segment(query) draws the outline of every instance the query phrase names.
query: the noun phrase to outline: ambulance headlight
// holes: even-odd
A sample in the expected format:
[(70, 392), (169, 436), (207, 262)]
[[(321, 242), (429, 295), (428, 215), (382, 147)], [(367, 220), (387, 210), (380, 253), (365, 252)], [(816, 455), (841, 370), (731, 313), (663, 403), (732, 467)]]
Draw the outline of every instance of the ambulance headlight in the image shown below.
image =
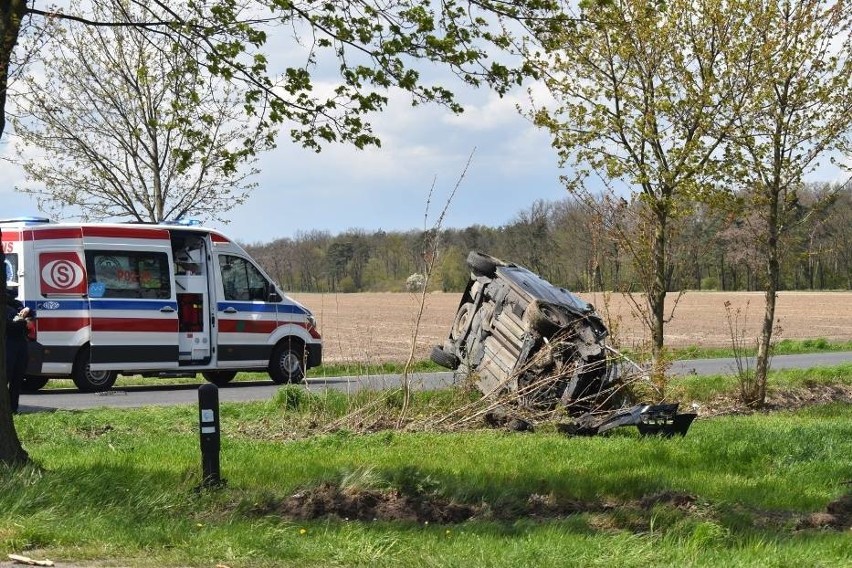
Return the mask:
[(310, 327), (316, 328), (317, 326), (316, 322), (316, 318), (311, 314), (308, 314), (306, 317), (309, 328)]

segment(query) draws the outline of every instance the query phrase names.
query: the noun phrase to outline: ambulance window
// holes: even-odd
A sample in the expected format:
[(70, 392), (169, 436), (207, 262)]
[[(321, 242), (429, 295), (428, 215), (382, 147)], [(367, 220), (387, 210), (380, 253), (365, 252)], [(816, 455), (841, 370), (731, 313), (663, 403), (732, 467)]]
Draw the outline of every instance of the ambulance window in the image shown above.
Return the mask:
[(8, 282), (13, 281), (17, 281), (18, 279), (17, 275), (18, 271), (18, 255), (15, 253), (5, 253), (5, 259), (4, 264), (6, 280)]
[(170, 271), (167, 254), (162, 252), (136, 251), (108, 251), (86, 250), (86, 257), (90, 297), (167, 299), (171, 297)]
[(270, 288), (269, 283), (260, 271), (249, 261), (241, 257), (219, 254), (219, 260), (225, 299), (235, 301), (251, 301), (258, 300), (267, 301)]

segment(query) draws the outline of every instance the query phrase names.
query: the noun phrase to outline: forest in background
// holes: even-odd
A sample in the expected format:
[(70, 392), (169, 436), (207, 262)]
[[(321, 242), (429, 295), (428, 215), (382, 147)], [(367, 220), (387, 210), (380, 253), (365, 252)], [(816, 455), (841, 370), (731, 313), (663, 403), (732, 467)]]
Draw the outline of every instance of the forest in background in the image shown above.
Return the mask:
[[(469, 279), (465, 260), (469, 250), (477, 250), (526, 267), (553, 283), (575, 291), (631, 290), (640, 291), (623, 235), (635, 229), (638, 239), (642, 228), (631, 226), (630, 205), (623, 201), (614, 204), (601, 197), (589, 202), (568, 197), (556, 202), (536, 202), (505, 225), (496, 227), (477, 225), (461, 229), (445, 228), (394, 232), (353, 229), (335, 235), (317, 230), (268, 242), (243, 246), (285, 290), (296, 292), (381, 292), (415, 290), (422, 280), (413, 275), (423, 274), (432, 254), (437, 254), (428, 289), (460, 293)], [(698, 205), (670, 232), (667, 290), (761, 290), (762, 259), (759, 221), (748, 220), (727, 208)], [(785, 206), (786, 222), (783, 232), (781, 289), (794, 290), (852, 289), (852, 188), (811, 183), (797, 190)]]

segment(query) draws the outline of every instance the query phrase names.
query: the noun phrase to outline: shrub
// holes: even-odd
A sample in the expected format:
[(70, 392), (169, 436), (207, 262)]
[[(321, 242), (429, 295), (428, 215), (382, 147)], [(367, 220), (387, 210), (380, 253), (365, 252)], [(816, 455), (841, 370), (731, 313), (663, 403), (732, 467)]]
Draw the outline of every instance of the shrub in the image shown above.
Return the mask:
[(425, 286), (426, 280), (424, 275), (419, 273), (415, 273), (406, 278), (406, 291), (411, 292), (422, 292)]

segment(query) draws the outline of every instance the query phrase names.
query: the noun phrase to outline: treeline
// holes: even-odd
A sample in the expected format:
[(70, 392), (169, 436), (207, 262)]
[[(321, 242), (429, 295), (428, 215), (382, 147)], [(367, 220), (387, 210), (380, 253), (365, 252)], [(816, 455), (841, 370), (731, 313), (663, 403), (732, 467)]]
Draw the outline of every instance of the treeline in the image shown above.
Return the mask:
[[(270, 275), (290, 292), (325, 292), (400, 291), (416, 288), (433, 254), (437, 253), (428, 288), (445, 291), (461, 291), (469, 278), (465, 260), (469, 250), (479, 250), (526, 267), (554, 283), (576, 291), (640, 289), (623, 238), (628, 222), (622, 210), (602, 198), (596, 203), (584, 203), (569, 198), (556, 202), (537, 202), (502, 227), (473, 226), (463, 229), (396, 232), (351, 230), (338, 235), (317, 231), (246, 247)], [(789, 222), (783, 233), (782, 290), (824, 289), (852, 289), (852, 191), (814, 183), (799, 190), (787, 205)], [(695, 209), (671, 231), (670, 263), (666, 280), (667, 290), (760, 290), (760, 242), (752, 222), (727, 212), (702, 206)]]

